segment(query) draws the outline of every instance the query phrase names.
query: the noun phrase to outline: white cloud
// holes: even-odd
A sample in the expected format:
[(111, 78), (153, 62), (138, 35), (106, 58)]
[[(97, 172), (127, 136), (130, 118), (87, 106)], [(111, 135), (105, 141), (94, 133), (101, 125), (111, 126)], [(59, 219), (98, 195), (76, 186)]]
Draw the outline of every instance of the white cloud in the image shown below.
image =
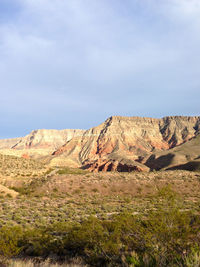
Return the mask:
[(199, 0), (180, 0), (182, 1), (176, 0), (170, 0), (168, 5), (173, 14), (177, 16), (178, 15), (179, 17), (177, 18), (189, 19), (193, 19), (191, 20), (198, 19), (199, 21), (200, 8), (200, 4)]
[[(58, 117), (61, 109), (63, 113), (68, 114), (72, 110), (75, 117), (77, 116), (77, 128), (79, 123), (77, 110), (85, 111), (85, 123), (96, 115), (103, 118), (107, 114), (116, 113), (116, 108), (123, 114), (135, 115), (137, 109), (142, 113), (151, 112), (148, 102), (152, 94), (152, 114), (161, 113), (161, 107), (155, 104), (163, 99), (163, 93), (166, 99), (163, 109), (167, 112), (173, 112), (176, 108), (176, 98), (170, 97), (172, 93), (177, 96), (181, 93), (185, 94), (189, 92), (197, 94), (188, 104), (188, 110), (185, 110), (187, 99), (182, 99), (182, 110), (188, 113), (199, 95), (200, 57), (199, 49), (200, 45), (200, 2), (196, 0), (131, 0), (127, 1), (115, 0), (16, 0), (21, 8), (14, 17), (0, 23), (0, 89), (4, 99), (8, 99), (0, 106), (0, 112), (7, 112), (19, 110), (23, 114), (23, 105), (28, 98), (27, 105), (32, 113), (32, 119), (36, 121), (39, 115), (35, 114), (31, 99), (37, 102), (38, 110), (44, 111), (52, 108), (53, 102)], [(10, 100), (11, 105), (5, 105)], [(48, 113), (46, 113), (46, 120), (48, 120)], [(171, 104), (168, 109), (168, 100)]]

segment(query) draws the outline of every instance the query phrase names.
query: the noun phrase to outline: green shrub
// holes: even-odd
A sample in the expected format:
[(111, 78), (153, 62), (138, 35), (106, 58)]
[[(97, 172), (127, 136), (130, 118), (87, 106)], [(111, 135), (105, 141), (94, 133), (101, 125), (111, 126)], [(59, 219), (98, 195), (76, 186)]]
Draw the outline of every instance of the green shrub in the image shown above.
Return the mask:
[(18, 226), (4, 226), (0, 228), (0, 255), (3, 256), (8, 257), (18, 255), (22, 249), (20, 244), (23, 235), (22, 228)]
[(57, 171), (57, 174), (63, 175), (68, 174), (83, 175), (89, 173), (86, 171), (81, 169), (71, 168), (66, 167)]
[(184, 257), (184, 265), (187, 267), (199, 267), (200, 265), (200, 249), (198, 245), (197, 245), (193, 247), (192, 246), (190, 253)]
[[(133, 215), (127, 212), (116, 215), (104, 220), (94, 217), (90, 217), (79, 223), (57, 223), (51, 226), (46, 226), (35, 228), (26, 228), (22, 231), (21, 227), (15, 226), (5, 226), (0, 229), (0, 254), (3, 256), (12, 256), (20, 254), (26, 256), (40, 256), (45, 257), (51, 254), (70, 258), (80, 257), (93, 266), (136, 266), (140, 267), (145, 266), (199, 266), (200, 260), (200, 255), (199, 251), (200, 241), (198, 233), (200, 229), (200, 225), (199, 216), (183, 210), (184, 204), (180, 197), (172, 191), (169, 186), (160, 190), (154, 197), (154, 209), (150, 210), (147, 215)], [(57, 220), (53, 217), (53, 221)]]
[(144, 233), (145, 249), (157, 263), (160, 266), (167, 266), (174, 263), (183, 261), (183, 257), (184, 253), (188, 253), (190, 249), (193, 244), (200, 225), (197, 217), (193, 221), (193, 215), (189, 212), (183, 211), (183, 202), (180, 197), (173, 192), (170, 187), (166, 187), (161, 190), (158, 194), (155, 200), (157, 204), (157, 208), (149, 212), (148, 216), (144, 222)]

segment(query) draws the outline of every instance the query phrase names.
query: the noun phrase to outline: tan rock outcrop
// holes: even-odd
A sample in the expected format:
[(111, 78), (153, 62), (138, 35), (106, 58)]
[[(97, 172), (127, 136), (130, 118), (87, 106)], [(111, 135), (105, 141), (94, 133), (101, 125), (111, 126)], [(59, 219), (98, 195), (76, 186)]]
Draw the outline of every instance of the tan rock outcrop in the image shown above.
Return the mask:
[(9, 149), (13, 147), (15, 145), (22, 139), (20, 138), (12, 138), (8, 139), (0, 139), (0, 149)]
[(85, 131), (82, 136), (75, 137), (53, 153), (54, 157), (61, 155), (79, 162), (79, 166), (88, 166), (89, 169), (99, 170), (116, 169), (120, 167), (113, 166), (108, 165), (115, 161), (119, 163), (121, 161), (112, 158), (112, 155), (117, 153), (119, 158), (121, 154), (121, 160), (127, 157), (131, 157), (131, 160), (144, 163), (143, 158), (144, 159), (155, 151), (162, 151), (170, 149), (187, 141), (194, 137), (199, 133), (200, 125), (200, 117), (189, 117), (181, 116), (167, 117), (160, 119), (133, 117), (128, 117), (112, 116), (103, 123), (98, 126)]
[[(20, 155), (24, 158), (24, 155), (33, 157), (37, 157), (50, 155), (54, 151), (63, 145), (68, 141), (74, 137), (77, 136), (81, 136), (84, 132), (84, 130), (75, 130), (71, 129), (59, 130), (51, 130), (43, 129), (41, 130), (35, 130), (31, 132), (31, 133), (24, 137), (12, 139), (4, 139), (0, 140), (0, 151), (1, 153), (10, 154), (16, 154), (16, 156)], [(13, 152), (16, 151), (16, 153)]]
[(76, 136), (80, 136), (83, 134), (84, 130), (75, 130), (71, 129), (59, 130), (53, 130), (41, 129), (39, 130), (35, 130), (33, 131), (28, 135), (24, 137), (11, 148), (16, 149), (22, 149), (39, 148), (37, 149), (46, 148), (51, 148), (55, 150), (64, 144), (71, 139)]

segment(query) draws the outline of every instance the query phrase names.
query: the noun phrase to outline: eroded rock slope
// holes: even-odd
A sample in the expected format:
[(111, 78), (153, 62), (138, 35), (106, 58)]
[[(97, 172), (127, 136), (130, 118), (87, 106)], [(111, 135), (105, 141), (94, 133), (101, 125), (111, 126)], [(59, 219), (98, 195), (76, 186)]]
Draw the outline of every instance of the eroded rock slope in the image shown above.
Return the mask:
[(165, 117), (161, 119), (134, 117), (130, 117), (112, 116), (103, 123), (88, 130), (37, 130), (33, 131), (28, 135), (21, 138), (0, 140), (0, 153), (6, 153), (26, 157), (46, 157), (47, 162), (54, 166), (66, 166), (86, 168), (92, 171), (110, 171), (114, 170), (121, 171), (148, 171), (152, 169), (163, 169), (172, 168), (177, 166), (194, 160), (198, 161), (200, 158), (200, 117), (175, 116)]
[(119, 170), (124, 171), (137, 170), (141, 171), (148, 170), (149, 164), (147, 164), (148, 158), (153, 154), (159, 153), (161, 151), (167, 151), (188, 141), (197, 136), (200, 131), (200, 117), (175, 116), (167, 117), (160, 119), (133, 117), (126, 117), (114, 116), (109, 118), (103, 123), (98, 126), (85, 131), (82, 135), (76, 136), (54, 152), (51, 162), (52, 165), (61, 164), (62, 166), (63, 163), (79, 167), (87, 168), (94, 171), (95, 170)]
[(80, 136), (83, 134), (84, 130), (75, 130), (71, 129), (59, 130), (51, 130), (44, 129), (40, 130), (35, 130), (31, 132), (31, 133), (24, 137), (12, 139), (6, 139), (0, 140), (0, 153), (6, 153), (15, 155), (28, 155), (32, 156), (35, 155), (39, 156), (48, 155), (50, 154), (71, 139), (76, 136)]

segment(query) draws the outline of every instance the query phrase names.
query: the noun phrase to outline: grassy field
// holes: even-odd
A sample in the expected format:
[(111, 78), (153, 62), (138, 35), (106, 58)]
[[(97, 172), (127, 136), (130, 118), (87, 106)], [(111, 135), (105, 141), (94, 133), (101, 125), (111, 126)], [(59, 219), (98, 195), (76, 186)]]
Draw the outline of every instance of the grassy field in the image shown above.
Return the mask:
[[(36, 161), (8, 156), (0, 156), (0, 255), (5, 262), (6, 266), (35, 266), (34, 260), (38, 257), (44, 259), (50, 257), (50, 261), (41, 263), (36, 266), (55, 266), (61, 261), (63, 266), (110, 266), (200, 266), (193, 263), (200, 264), (200, 256), (198, 246), (198, 234), (195, 229), (199, 229), (198, 219), (200, 208), (200, 173), (180, 170), (144, 173), (120, 173), (116, 172), (104, 173), (91, 173), (82, 170), (66, 168), (50, 168)], [(162, 241), (162, 247), (156, 238), (159, 231), (163, 231), (165, 236), (169, 235), (168, 228), (161, 228), (167, 223), (162, 219), (166, 217), (159, 203), (164, 205), (164, 212), (172, 213), (171, 217), (175, 219), (172, 224), (178, 224), (183, 236), (178, 236), (176, 226), (172, 231), (174, 235), (172, 240), (179, 247), (180, 251), (176, 251), (177, 261), (180, 265), (175, 265), (175, 255), (173, 259), (173, 265), (169, 265), (169, 260), (172, 256), (171, 245), (167, 249)], [(130, 238), (135, 227), (145, 241), (130, 240), (124, 232), (127, 226)], [(27, 262), (17, 259), (11, 261), (7, 259), (14, 256), (21, 257), (34, 257)], [(151, 247), (160, 246), (162, 257), (166, 257), (165, 261), (159, 257)], [(2, 248), (6, 245), (2, 243), (4, 239), (11, 240), (12, 248)], [(164, 223), (160, 226), (158, 221), (152, 220), (152, 213), (157, 211), (156, 216)], [(90, 229), (94, 236), (85, 236), (81, 227), (85, 229)], [(176, 206), (170, 206), (172, 199), (176, 199)], [(194, 227), (190, 225), (188, 218), (195, 221)], [(144, 225), (151, 221), (151, 226), (145, 229)], [(193, 241), (194, 248), (190, 246), (191, 237)], [(144, 251), (139, 250), (142, 241)], [(71, 244), (74, 237), (76, 244)], [(185, 218), (184, 222), (180, 221), (181, 217)], [(170, 244), (171, 241), (166, 239), (165, 242)], [(155, 233), (152, 237), (150, 232), (154, 231)], [(69, 233), (74, 233), (73, 239)], [(51, 263), (52, 258), (57, 261)], [(172, 207), (170, 212), (167, 207)], [(91, 248), (96, 247), (96, 252)], [(162, 252), (163, 247), (167, 252)], [(44, 249), (45, 244), (49, 246)], [(171, 254), (167, 255), (169, 249)], [(71, 262), (66, 263), (70, 258)], [(41, 236), (41, 240), (36, 239)], [(11, 238), (15, 237), (17, 241)], [(36, 237), (33, 233), (37, 233)]]

